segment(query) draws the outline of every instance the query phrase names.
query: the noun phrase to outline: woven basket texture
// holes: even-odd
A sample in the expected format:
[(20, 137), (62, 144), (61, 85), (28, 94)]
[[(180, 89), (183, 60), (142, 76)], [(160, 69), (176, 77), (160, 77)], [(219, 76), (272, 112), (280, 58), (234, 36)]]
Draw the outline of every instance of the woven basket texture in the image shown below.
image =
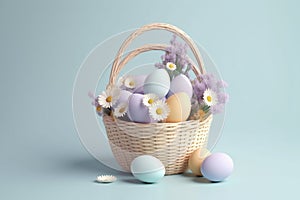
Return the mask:
[(187, 121), (176, 123), (159, 123), (143, 124), (124, 121), (105, 115), (103, 119), (106, 128), (107, 134), (112, 151), (117, 161), (125, 171), (130, 172), (130, 165), (133, 159), (140, 155), (151, 155), (159, 159), (165, 166), (167, 175), (183, 173), (187, 169), (187, 165), (190, 154), (195, 150), (199, 148), (206, 148), (209, 131), (212, 120), (212, 115), (208, 116), (204, 121), (194, 120)]

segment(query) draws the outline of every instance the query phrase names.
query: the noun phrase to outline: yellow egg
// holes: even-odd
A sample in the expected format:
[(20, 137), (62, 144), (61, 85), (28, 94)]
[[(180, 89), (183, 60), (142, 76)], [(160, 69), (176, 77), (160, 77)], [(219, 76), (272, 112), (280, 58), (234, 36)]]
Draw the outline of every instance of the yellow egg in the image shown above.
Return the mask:
[(204, 147), (201, 151), (200, 147), (199, 149), (195, 150), (191, 155), (188, 162), (188, 167), (192, 172), (194, 175), (198, 176), (202, 176), (201, 170), (200, 170), (202, 163), (206, 157), (210, 155), (210, 151), (205, 148)]
[(169, 106), (170, 112), (166, 120), (166, 122), (177, 122), (186, 121), (188, 118), (190, 114), (191, 108), (191, 102), (189, 97), (186, 93), (182, 92), (180, 93), (176, 93), (169, 97), (166, 101), (167, 105)]

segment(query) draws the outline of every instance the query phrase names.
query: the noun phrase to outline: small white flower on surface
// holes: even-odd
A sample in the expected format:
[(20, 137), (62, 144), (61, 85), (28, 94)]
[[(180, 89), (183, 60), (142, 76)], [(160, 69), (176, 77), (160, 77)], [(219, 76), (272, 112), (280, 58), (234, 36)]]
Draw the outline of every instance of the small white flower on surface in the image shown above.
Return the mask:
[(129, 88), (130, 89), (134, 89), (136, 87), (136, 83), (133, 77), (129, 76), (125, 78), (124, 83), (125, 87)]
[(149, 112), (152, 119), (159, 121), (163, 120), (167, 118), (170, 112), (170, 110), (167, 104), (161, 100), (156, 101), (150, 108), (149, 106)]
[(100, 105), (105, 108), (109, 108), (113, 106), (117, 101), (119, 99), (120, 93), (120, 89), (116, 87), (110, 87), (112, 88), (108, 88), (105, 92), (102, 92), (102, 94), (98, 96), (98, 101), (99, 105)]
[(126, 103), (120, 103), (114, 110), (114, 116), (119, 117), (123, 117), (126, 113), (128, 109), (128, 104)]
[(148, 107), (149, 107), (154, 104), (158, 99), (159, 101), (159, 97), (155, 94), (152, 93), (144, 95), (143, 102), (144, 105)]
[(96, 179), (97, 182), (102, 183), (111, 183), (117, 180), (117, 178), (115, 176), (111, 175), (100, 175), (102, 176), (97, 176)]
[(168, 70), (172, 71), (176, 70), (176, 65), (174, 63), (170, 62), (169, 61), (166, 65), (167, 69), (170, 69)]
[(217, 103), (217, 96), (215, 92), (210, 89), (206, 89), (203, 95), (203, 99), (206, 105), (211, 106), (216, 105)]

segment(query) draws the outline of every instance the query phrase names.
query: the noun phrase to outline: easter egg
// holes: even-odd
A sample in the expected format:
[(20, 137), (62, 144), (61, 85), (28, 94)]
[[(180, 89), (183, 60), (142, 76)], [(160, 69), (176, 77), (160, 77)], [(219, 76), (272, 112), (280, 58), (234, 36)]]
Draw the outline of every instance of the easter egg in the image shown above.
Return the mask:
[(149, 155), (143, 155), (137, 157), (132, 161), (131, 166), (131, 173), (132, 173), (134, 177), (143, 182), (148, 183), (154, 183), (158, 181), (164, 177), (165, 173), (165, 168), (163, 164), (160, 160), (153, 156)]
[(201, 173), (202, 173), (204, 177), (211, 181), (216, 182), (222, 181), (225, 179), (232, 173), (234, 166), (233, 162), (230, 156), (224, 153), (214, 153), (209, 156), (205, 158), (202, 164), (201, 169)]
[(128, 103), (129, 98), (132, 94), (132, 93), (126, 90), (121, 90), (120, 93), (119, 100), (118, 98), (117, 105), (121, 103)]
[(189, 158), (188, 164), (188, 168), (191, 170), (194, 175), (198, 176), (202, 176), (201, 170), (201, 166), (203, 162), (203, 161), (206, 157), (210, 155), (210, 152), (206, 149), (205, 148), (201, 149), (199, 148), (194, 151)]
[(148, 109), (143, 103), (143, 101), (144, 95), (136, 93), (134, 93), (129, 97), (128, 106), (128, 113), (127, 113), (130, 120), (134, 122), (147, 123), (153, 122), (153, 121), (150, 117)]
[(166, 122), (177, 122), (186, 121), (188, 118), (190, 114), (191, 108), (191, 102), (189, 97), (186, 93), (180, 92), (182, 93), (178, 93), (174, 94), (167, 99), (166, 102), (170, 110), (170, 112), (167, 118), (166, 117)]
[(157, 69), (147, 76), (145, 80), (143, 89), (145, 94), (149, 93), (153, 93), (160, 97), (164, 97), (168, 92), (170, 88), (170, 79), (169, 75), (165, 69)]
[(170, 96), (175, 93), (184, 92), (188, 95), (191, 100), (193, 93), (193, 88), (191, 82), (188, 77), (182, 74), (180, 74), (177, 76), (171, 81), (170, 86), (170, 90), (168, 94), (168, 96)]
[(148, 75), (136, 75), (138, 76), (134, 76), (134, 79), (136, 83), (136, 86), (134, 90), (134, 93), (137, 93), (144, 94), (144, 88), (143, 88), (145, 80), (147, 76)]

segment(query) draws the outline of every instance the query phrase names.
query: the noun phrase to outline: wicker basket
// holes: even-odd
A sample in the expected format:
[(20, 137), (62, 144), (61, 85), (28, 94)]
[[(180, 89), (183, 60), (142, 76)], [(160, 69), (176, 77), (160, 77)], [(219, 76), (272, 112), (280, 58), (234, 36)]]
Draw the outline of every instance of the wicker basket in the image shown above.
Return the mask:
[[(201, 148), (205, 148), (207, 144), (209, 131), (212, 120), (212, 115), (206, 116), (203, 121), (197, 120), (192, 120), (175, 123), (154, 123), (146, 124), (123, 121), (123, 120), (113, 118), (112, 116), (104, 115), (103, 120), (112, 151), (117, 161), (125, 171), (130, 171), (130, 165), (133, 159), (140, 155), (152, 155), (159, 159), (165, 166), (167, 175), (182, 173), (186, 170), (189, 156), (196, 149)], [(165, 50), (168, 45), (160, 44), (153, 44), (145, 45), (131, 52), (122, 61), (121, 59), (128, 45), (139, 35), (146, 31), (157, 29), (170, 31), (179, 36), (189, 45), (198, 63), (198, 68), (194, 63), (192, 67), (195, 74), (197, 75), (204, 72), (202, 61), (198, 48), (189, 36), (177, 27), (168, 24), (158, 23), (154, 23), (142, 27), (134, 32), (124, 41), (119, 50), (112, 66), (108, 87), (115, 84), (117, 76), (124, 65), (132, 58), (143, 52), (154, 50)]]

